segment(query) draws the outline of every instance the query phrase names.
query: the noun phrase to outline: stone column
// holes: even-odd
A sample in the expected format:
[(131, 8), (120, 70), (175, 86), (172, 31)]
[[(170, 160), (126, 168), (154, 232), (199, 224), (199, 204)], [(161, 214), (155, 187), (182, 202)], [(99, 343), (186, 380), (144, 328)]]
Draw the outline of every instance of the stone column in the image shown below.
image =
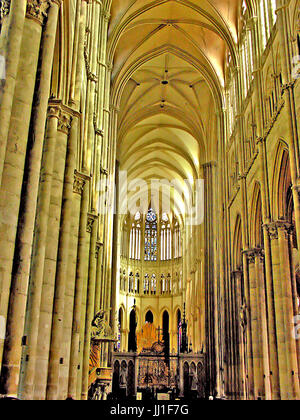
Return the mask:
[(55, 2), (50, 7), (48, 13), (48, 18), (42, 42), (43, 46), (41, 62), (41, 67), (39, 70), (39, 81), (37, 97), (38, 105), (33, 109), (32, 126), (32, 134), (29, 135), (30, 147), (28, 153), (27, 171), (25, 172), (26, 188), (22, 195), (22, 209), (18, 226), (17, 238), (18, 246), (14, 261), (8, 319), (6, 347), (4, 357), (7, 368), (7, 372), (3, 377), (5, 381), (3, 393), (16, 396), (21, 359), (21, 348), (20, 343), (24, 332), (25, 314), (33, 237), (39, 181), (45, 130), (45, 125), (50, 87), (52, 65), (59, 4)]
[(288, 236), (289, 225), (283, 221), (277, 221), (264, 226), (267, 230), (270, 236), (272, 257), (272, 263), (276, 317), (276, 328), (278, 348), (279, 374), (281, 397), (282, 400), (299, 399), (299, 382), (298, 373), (296, 344), (292, 335), (293, 321), (293, 307), (289, 261)]
[(246, 375), (243, 344), (244, 342), (244, 332), (243, 332), (240, 324), (241, 312), (243, 301), (242, 291), (243, 273), (242, 271), (236, 271), (232, 273), (233, 284), (233, 288), (235, 292), (235, 315), (234, 313), (235, 320), (236, 336), (237, 358), (237, 367), (238, 391), (237, 389), (239, 399), (242, 399), (246, 397), (246, 391), (245, 387), (246, 383)]
[(85, 330), (84, 343), (82, 373), (82, 381), (81, 400), (87, 400), (88, 394), (89, 363), (90, 354), (91, 336), (91, 332), (92, 322), (94, 317), (95, 299), (96, 271), (96, 247), (98, 224), (98, 219), (95, 215), (89, 214), (88, 219), (91, 232), (89, 260), (88, 281), (87, 300), (86, 311)]
[(79, 354), (79, 358), (77, 384), (77, 398), (79, 401), (82, 397), (82, 393), (83, 375), (84, 375), (83, 368), (84, 359), (85, 339), (86, 324), (87, 304), (88, 288), (89, 274), (88, 276), (89, 269), (89, 265), (91, 238), (92, 228), (94, 219), (88, 214), (87, 220), (86, 231), (87, 233), (85, 239), (83, 270), (84, 274), (83, 283), (82, 297), (81, 308), (80, 331)]
[[(46, 247), (44, 264), (41, 300), (39, 312), (39, 327), (36, 358), (34, 386), (35, 391), (34, 396), (35, 399), (46, 399), (46, 394), (50, 347), (53, 321), (54, 298), (56, 291), (55, 284), (58, 265), (58, 261), (61, 257), (59, 246), (60, 236), (60, 227), (62, 233), (64, 229), (64, 208), (65, 188), (64, 184), (66, 169), (66, 161), (69, 157), (67, 151), (71, 126), (72, 111), (68, 108), (61, 105), (62, 111), (58, 126), (57, 139), (53, 175), (51, 189), (51, 194), (47, 230)], [(72, 192), (73, 178), (72, 176), (71, 190)], [(69, 174), (67, 185), (69, 184)], [(65, 200), (68, 202), (69, 198)]]
[(112, 290), (111, 299), (112, 316), (111, 323), (113, 335), (117, 333), (117, 326), (118, 308), (117, 295), (120, 289), (120, 284), (119, 280), (120, 276), (120, 248), (119, 213), (119, 202), (120, 198), (119, 193), (119, 168), (120, 166), (118, 161), (116, 161), (116, 171), (115, 182), (116, 186), (115, 193), (115, 199), (116, 205), (114, 209), (113, 222), (113, 233), (112, 248), (113, 246), (112, 255), (112, 269), (111, 288)]
[(73, 200), (73, 193), (74, 175), (77, 144), (77, 138), (78, 116), (73, 119), (67, 146), (66, 164), (65, 169), (62, 206), (59, 243), (58, 250), (56, 273), (55, 290), (52, 324), (52, 332), (49, 358), (47, 391), (47, 400), (57, 400), (59, 389), (59, 365), (62, 358), (61, 348), (63, 328), (65, 297), (66, 282), (69, 252), (69, 247), (71, 224)]
[(77, 262), (76, 275), (75, 294), (73, 316), (73, 322), (71, 344), (70, 365), (68, 391), (68, 397), (75, 400), (77, 396), (77, 381), (79, 361), (80, 326), (81, 322), (82, 297), (83, 291), (83, 286), (85, 274), (85, 261), (86, 255), (85, 248), (87, 232), (86, 232), (89, 197), (89, 178), (85, 175), (76, 172), (75, 176), (76, 190), (78, 194), (82, 194), (79, 232), (78, 249)]
[(217, 169), (216, 162), (210, 162), (203, 165), (205, 184), (205, 201), (206, 205), (205, 212), (205, 230), (206, 252), (205, 260), (206, 282), (205, 286), (206, 306), (207, 313), (206, 318), (206, 331), (208, 347), (207, 348), (207, 367), (209, 370), (210, 380), (210, 387), (209, 391), (210, 395), (214, 394), (216, 387), (216, 364), (215, 357), (216, 353), (215, 332), (216, 325), (215, 314), (215, 281), (215, 266), (214, 268), (215, 254), (214, 243), (215, 237), (215, 229), (214, 225), (215, 217), (216, 191)]
[(29, 287), (29, 297), (25, 327), (25, 333), (27, 336), (27, 347), (24, 356), (27, 360), (24, 367), (25, 372), (22, 380), (23, 388), (20, 395), (22, 399), (32, 399), (33, 395), (34, 381), (35, 363), (41, 300), (45, 254), (49, 213), (51, 192), (55, 153), (57, 135), (58, 121), (60, 117), (60, 107), (56, 104), (49, 106), (43, 161), (40, 182), (39, 197), (37, 205), (37, 212), (35, 228), (35, 232), (34, 251), (32, 257), (30, 277), (31, 279)]
[(20, 55), (27, 3), (27, 0), (10, 0), (9, 13), (5, 20), (5, 29), (2, 25), (2, 31), (6, 30), (4, 35), (2, 32), (0, 39), (0, 55), (5, 56), (5, 81), (4, 86), (0, 85), (0, 119), (1, 123), (0, 128), (0, 185), (1, 183), (5, 156), (11, 115), (19, 65)]
[(261, 317), (260, 312), (260, 301), (259, 283), (263, 280), (258, 277), (257, 268), (258, 260), (261, 255), (261, 250), (257, 249), (246, 251), (248, 261), (250, 296), (250, 304), (249, 311), (251, 320), (251, 324), (253, 357), (254, 390), (254, 399), (263, 398), (265, 394), (264, 389), (263, 355), (262, 342)]
[(97, 250), (96, 254), (97, 262), (96, 281), (95, 302), (95, 315), (100, 311), (101, 307), (101, 297), (103, 293), (103, 288), (102, 281), (103, 275), (102, 277), (103, 272), (103, 268), (102, 264), (103, 260), (103, 245), (102, 243), (98, 241), (97, 244)]
[[(14, 97), (12, 105), (10, 122), (7, 139), (4, 166), (0, 164), (0, 168), (3, 167), (0, 192), (2, 199), (0, 203), (1, 224), (0, 231), (0, 244), (3, 251), (0, 256), (0, 264), (1, 268), (0, 275), (0, 317), (3, 317), (6, 323), (11, 282), (12, 267), (15, 249), (15, 244), (18, 222), (21, 194), (24, 172), (24, 167), (27, 148), (28, 135), (36, 77), (42, 30), (42, 26), (48, 7), (48, 2), (41, 0), (42, 10), (30, 0), (28, 1), (26, 18), (24, 26), (19, 65), (14, 93)], [(0, 344), (0, 367), (2, 362), (3, 343), (1, 339)], [(3, 115), (3, 118), (9, 118), (7, 108)], [(5, 135), (6, 129), (4, 125), (3, 138), (5, 142)]]
[(63, 353), (64, 363), (60, 365), (59, 382), (60, 380), (59, 389), (59, 400), (65, 400), (68, 396), (68, 388), (70, 368), (71, 345), (72, 341), (73, 314), (74, 310), (75, 291), (76, 281), (76, 273), (78, 252), (79, 232), (80, 217), (82, 193), (85, 180), (77, 175), (76, 170), (74, 174), (73, 197), (72, 224), (69, 245), (69, 251), (67, 277), (65, 294), (64, 317), (64, 327), (62, 344), (63, 346)]

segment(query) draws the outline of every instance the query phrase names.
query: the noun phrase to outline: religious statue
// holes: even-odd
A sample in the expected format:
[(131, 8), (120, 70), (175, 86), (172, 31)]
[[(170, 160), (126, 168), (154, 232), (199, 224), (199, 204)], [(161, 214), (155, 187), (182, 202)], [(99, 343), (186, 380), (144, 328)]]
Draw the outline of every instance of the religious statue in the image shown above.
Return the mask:
[(247, 306), (244, 302), (240, 309), (240, 322), (241, 326), (245, 332), (247, 325)]
[(192, 369), (191, 374), (191, 391), (197, 391), (198, 389), (198, 377), (195, 369)]
[(126, 388), (127, 384), (127, 370), (125, 366), (123, 366), (121, 370), (120, 377), (120, 388)]
[(101, 387), (100, 383), (96, 383), (94, 393), (92, 399), (93, 400), (101, 400), (102, 394)]
[(96, 315), (92, 322), (92, 326), (91, 339), (97, 341), (97, 340), (104, 341), (115, 341), (113, 335), (111, 328), (105, 319), (105, 311), (101, 310)]

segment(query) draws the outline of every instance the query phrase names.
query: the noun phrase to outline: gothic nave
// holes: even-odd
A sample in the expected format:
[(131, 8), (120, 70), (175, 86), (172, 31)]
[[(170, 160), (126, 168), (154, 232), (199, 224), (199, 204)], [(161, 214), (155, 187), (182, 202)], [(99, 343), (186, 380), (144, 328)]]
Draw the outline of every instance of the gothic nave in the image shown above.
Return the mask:
[(299, 370), (300, 366), (300, 165), (299, 154), (300, 76), (300, 0), (0, 0), (0, 398), (27, 400), (87, 400), (162, 399), (300, 400)]

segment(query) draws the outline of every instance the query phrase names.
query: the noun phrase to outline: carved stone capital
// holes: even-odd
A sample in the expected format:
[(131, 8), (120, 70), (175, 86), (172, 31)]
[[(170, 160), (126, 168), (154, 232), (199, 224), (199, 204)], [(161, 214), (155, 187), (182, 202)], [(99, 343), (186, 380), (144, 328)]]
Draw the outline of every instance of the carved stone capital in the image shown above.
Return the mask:
[(97, 242), (96, 245), (96, 249), (95, 256), (97, 260), (99, 256), (99, 253), (102, 246), (103, 248), (103, 243), (99, 242)]
[(289, 90), (293, 88), (296, 82), (296, 80), (293, 80), (287, 83), (282, 86), (282, 92), (288, 91)]
[(265, 259), (264, 258), (264, 251), (260, 248), (252, 248), (254, 249), (249, 249), (244, 251), (244, 255), (245, 254), (247, 258), (248, 264), (255, 264), (255, 263), (258, 258), (261, 260)]
[(41, 25), (43, 25), (44, 21), (47, 16), (48, 9), (50, 5), (49, 0), (27, 0), (27, 4), (26, 15), (27, 18), (35, 20), (37, 22)]
[(67, 135), (69, 135), (71, 127), (72, 117), (69, 113), (62, 111), (58, 122), (58, 131), (60, 131)]
[(278, 220), (280, 221), (272, 222), (263, 226), (267, 231), (271, 240), (278, 240), (280, 230), (288, 239), (288, 237), (292, 231), (292, 226), (289, 222), (282, 220)]
[(87, 222), (87, 233), (92, 233), (92, 231), (93, 225), (97, 217), (93, 214), (92, 213), (88, 213)]
[(108, 23), (110, 20), (111, 15), (109, 11), (105, 10), (104, 9), (101, 13), (101, 17), (105, 20), (104, 21)]
[(3, 18), (9, 14), (10, 10), (10, 0), (0, 0), (0, 26), (1, 26)]
[(49, 105), (48, 112), (48, 117), (52, 118), (56, 118), (59, 119), (60, 117), (60, 113), (61, 111), (59, 106), (54, 104), (52, 105), (53, 104)]
[(300, 199), (300, 189), (299, 178), (298, 181), (297, 185), (294, 185), (292, 188), (298, 193), (299, 201)]
[(86, 179), (80, 173), (76, 172), (75, 171), (74, 177), (73, 192), (79, 195), (82, 195), (84, 187), (86, 183)]

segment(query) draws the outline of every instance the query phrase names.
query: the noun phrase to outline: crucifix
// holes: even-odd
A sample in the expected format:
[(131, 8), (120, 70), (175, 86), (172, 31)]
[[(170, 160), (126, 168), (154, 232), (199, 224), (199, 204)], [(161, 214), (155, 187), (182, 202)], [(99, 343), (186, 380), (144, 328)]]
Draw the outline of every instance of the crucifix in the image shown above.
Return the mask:
[(160, 326), (157, 328), (158, 336), (158, 342), (160, 342), (160, 335), (162, 331), (163, 333), (163, 328), (162, 330)]

